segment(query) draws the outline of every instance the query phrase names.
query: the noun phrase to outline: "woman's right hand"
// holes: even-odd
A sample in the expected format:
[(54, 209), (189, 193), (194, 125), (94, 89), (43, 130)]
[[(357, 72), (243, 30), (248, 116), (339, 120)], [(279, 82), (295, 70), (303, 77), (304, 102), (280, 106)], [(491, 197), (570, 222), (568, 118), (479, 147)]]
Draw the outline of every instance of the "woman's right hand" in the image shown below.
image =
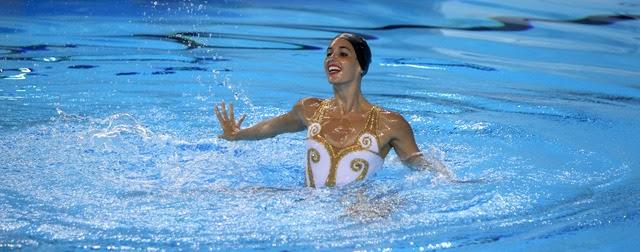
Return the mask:
[(246, 114), (241, 117), (237, 122), (235, 121), (234, 108), (232, 103), (229, 104), (229, 111), (228, 115), (224, 100), (221, 103), (221, 108), (217, 107), (219, 106), (215, 104), (214, 111), (219, 121), (223, 131), (223, 134), (219, 135), (219, 137), (228, 140), (235, 140), (237, 135), (241, 130), (241, 125), (245, 118), (246, 118)]

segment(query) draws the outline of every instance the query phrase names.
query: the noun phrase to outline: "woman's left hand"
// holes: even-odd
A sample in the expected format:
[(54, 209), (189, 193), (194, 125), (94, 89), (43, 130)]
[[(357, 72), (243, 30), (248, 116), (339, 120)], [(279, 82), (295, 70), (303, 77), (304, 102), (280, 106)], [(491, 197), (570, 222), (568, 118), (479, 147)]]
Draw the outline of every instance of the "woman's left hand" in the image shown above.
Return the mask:
[(237, 122), (235, 121), (234, 108), (233, 103), (229, 103), (229, 114), (227, 114), (227, 110), (224, 101), (222, 101), (220, 109), (217, 104), (216, 106), (215, 104), (214, 111), (219, 121), (224, 133), (218, 136), (226, 140), (234, 140), (238, 132), (242, 130), (241, 125), (247, 115), (243, 115)]

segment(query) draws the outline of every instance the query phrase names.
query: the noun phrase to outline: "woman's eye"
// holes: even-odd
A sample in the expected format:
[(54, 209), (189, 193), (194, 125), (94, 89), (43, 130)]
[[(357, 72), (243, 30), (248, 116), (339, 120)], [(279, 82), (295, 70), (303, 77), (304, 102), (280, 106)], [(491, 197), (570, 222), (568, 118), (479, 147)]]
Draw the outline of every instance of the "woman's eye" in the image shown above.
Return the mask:
[(339, 54), (344, 57), (348, 56), (348, 54), (343, 52)]

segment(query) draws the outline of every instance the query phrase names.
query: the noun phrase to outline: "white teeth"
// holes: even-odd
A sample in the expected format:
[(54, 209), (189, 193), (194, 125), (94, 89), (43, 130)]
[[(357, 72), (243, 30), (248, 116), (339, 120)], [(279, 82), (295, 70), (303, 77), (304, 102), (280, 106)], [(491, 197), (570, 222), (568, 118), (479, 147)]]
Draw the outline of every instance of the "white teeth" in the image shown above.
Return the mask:
[(335, 66), (331, 66), (327, 69), (330, 71), (339, 71), (340, 69), (340, 68)]

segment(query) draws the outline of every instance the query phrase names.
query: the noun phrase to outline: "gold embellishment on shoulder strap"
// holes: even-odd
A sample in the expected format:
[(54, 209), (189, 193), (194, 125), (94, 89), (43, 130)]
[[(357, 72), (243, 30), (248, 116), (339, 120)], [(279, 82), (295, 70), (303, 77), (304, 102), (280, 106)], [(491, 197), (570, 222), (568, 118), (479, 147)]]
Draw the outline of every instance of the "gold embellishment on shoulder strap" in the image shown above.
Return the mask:
[(366, 123), (365, 130), (367, 132), (373, 133), (377, 131), (378, 118), (379, 110), (376, 106), (373, 106), (368, 115)]

